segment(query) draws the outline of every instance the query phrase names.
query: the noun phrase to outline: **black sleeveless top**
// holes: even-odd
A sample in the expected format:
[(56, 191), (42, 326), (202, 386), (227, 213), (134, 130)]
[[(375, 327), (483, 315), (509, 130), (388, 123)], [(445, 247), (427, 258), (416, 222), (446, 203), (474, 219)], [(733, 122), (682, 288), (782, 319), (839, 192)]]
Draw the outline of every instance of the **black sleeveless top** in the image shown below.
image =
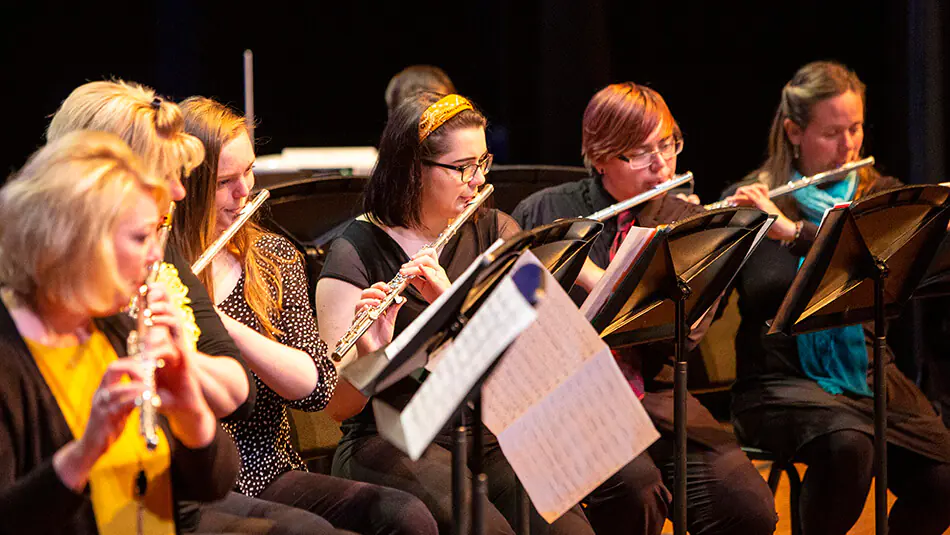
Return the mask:
[[(379, 227), (366, 221), (354, 220), (332, 244), (319, 278), (330, 278), (342, 280), (360, 288), (365, 288), (377, 282), (388, 282), (410, 258), (397, 242)], [(439, 260), (449, 279), (453, 281), (483, 252), (499, 238), (506, 239), (521, 230), (510, 216), (495, 209), (481, 212), (463, 225), (440, 253)], [(411, 285), (403, 294), (408, 299), (400, 310), (396, 319), (394, 330), (395, 337), (429, 305)], [(346, 440), (377, 433), (372, 406), (368, 404), (360, 414), (343, 422), (341, 429)], [(411, 376), (390, 387), (379, 397), (395, 407), (403, 407), (416, 391), (420, 383)]]

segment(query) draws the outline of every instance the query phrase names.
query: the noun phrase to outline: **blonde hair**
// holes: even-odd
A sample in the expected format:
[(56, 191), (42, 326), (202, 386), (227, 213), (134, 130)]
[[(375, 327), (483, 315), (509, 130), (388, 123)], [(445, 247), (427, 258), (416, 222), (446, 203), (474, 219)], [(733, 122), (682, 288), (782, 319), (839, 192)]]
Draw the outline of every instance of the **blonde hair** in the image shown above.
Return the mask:
[(112, 237), (118, 220), (136, 193), (144, 192), (154, 198), (160, 209), (168, 205), (168, 184), (145, 172), (138, 159), (120, 138), (109, 133), (82, 131), (63, 136), (39, 149), (0, 191), (0, 281), (29, 303), (34, 304), (41, 300), (81, 313), (91, 312), (95, 315), (111, 313), (119, 293), (129, 293), (119, 274)]
[[(187, 197), (177, 205), (172, 237), (189, 262), (193, 262), (216, 238), (216, 222), (215, 195), (217, 186), (219, 158), (224, 145), (247, 132), (245, 119), (225, 105), (204, 97), (191, 97), (181, 103), (187, 132), (196, 136), (204, 143), (206, 149), (204, 161), (194, 172), (186, 185)], [(266, 336), (273, 338), (282, 334), (275, 324), (280, 314), (283, 292), (280, 265), (295, 261), (297, 257), (285, 259), (256, 246), (257, 241), (267, 232), (253, 219), (243, 225), (227, 245), (240, 259), (245, 273), (244, 298), (254, 313)], [(208, 269), (197, 275), (210, 294), (214, 295), (213, 277)]]
[(53, 141), (71, 132), (79, 130), (92, 130), (110, 132), (122, 138), (141, 159), (151, 173), (162, 178), (183, 180), (200, 164), (204, 156), (204, 148), (198, 139), (184, 132), (184, 120), (180, 108), (173, 102), (161, 98), (151, 88), (132, 82), (115, 80), (90, 82), (77, 87), (64, 101), (53, 117), (46, 133), (47, 141)]

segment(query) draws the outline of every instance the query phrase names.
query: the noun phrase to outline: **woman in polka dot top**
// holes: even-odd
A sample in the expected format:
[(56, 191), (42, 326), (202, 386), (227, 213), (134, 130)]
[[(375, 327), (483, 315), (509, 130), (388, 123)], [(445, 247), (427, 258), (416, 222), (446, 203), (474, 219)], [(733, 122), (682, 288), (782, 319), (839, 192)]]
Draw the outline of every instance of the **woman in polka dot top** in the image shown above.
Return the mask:
[[(301, 256), (287, 239), (267, 232), (252, 220), (246, 223), (199, 277), (216, 303), (224, 324), (252, 370), (258, 391), (255, 409), (249, 420), (225, 424), (241, 452), (242, 466), (236, 490), (243, 494), (306, 509), (327, 519), (334, 527), (364, 533), (437, 533), (434, 520), (419, 499), (400, 491), (309, 472), (291, 442), (288, 408), (317, 412), (327, 406), (337, 386), (337, 372), (318, 333), (307, 293), (307, 280)], [(186, 181), (187, 197), (177, 208), (184, 220), (174, 235), (190, 263), (233, 222), (247, 201), (254, 184), (254, 151), (243, 118), (230, 109), (210, 99), (195, 96), (181, 103), (187, 131), (202, 140), (206, 149), (205, 160)]]

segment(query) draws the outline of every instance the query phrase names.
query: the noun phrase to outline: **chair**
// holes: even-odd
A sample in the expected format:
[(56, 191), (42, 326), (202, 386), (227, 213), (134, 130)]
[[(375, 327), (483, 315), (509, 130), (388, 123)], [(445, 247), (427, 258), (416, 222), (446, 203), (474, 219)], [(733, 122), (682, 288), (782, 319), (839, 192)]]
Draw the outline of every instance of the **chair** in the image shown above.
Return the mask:
[(541, 165), (497, 165), (492, 167), (487, 179), (495, 186), (495, 191), (492, 196), (495, 207), (506, 213), (511, 213), (519, 202), (528, 195), (544, 188), (582, 179), (590, 175), (585, 167)]
[(770, 469), (767, 481), (769, 487), (774, 497), (783, 471), (787, 474), (790, 486), (790, 511), (791, 531), (792, 535), (801, 535), (801, 523), (799, 513), (799, 508), (802, 482), (799, 473), (791, 460), (781, 458), (771, 452), (753, 447), (744, 446), (741, 448), (752, 461), (767, 461), (772, 463)]
[(292, 442), (310, 471), (329, 475), (331, 470), (333, 456), (342, 434), (338, 423), (322, 412), (306, 412), (290, 409), (291, 435)]
[(271, 196), (261, 216), (261, 224), (269, 230), (287, 237), (304, 256), (307, 270), (309, 296), (312, 308), (314, 304), (315, 287), (329, 244), (360, 211), (360, 200), (367, 176), (304, 176), (274, 184), (270, 190)]

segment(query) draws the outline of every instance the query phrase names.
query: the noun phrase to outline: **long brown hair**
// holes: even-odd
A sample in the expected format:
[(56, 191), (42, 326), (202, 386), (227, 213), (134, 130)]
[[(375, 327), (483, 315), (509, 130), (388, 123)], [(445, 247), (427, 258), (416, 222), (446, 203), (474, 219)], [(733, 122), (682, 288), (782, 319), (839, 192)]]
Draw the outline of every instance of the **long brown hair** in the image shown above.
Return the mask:
[[(801, 67), (787, 84), (783, 87), (779, 104), (773, 118), (768, 141), (768, 158), (754, 175), (772, 189), (788, 181), (795, 169), (794, 148), (787, 135), (784, 125), (785, 119), (789, 119), (804, 130), (808, 126), (814, 106), (827, 99), (852, 91), (860, 97), (863, 106), (865, 102), (865, 86), (854, 72), (840, 63), (829, 61), (816, 61)], [(863, 168), (858, 175), (860, 180), (857, 196), (867, 189), (880, 174), (870, 168)], [(782, 203), (791, 203), (791, 199), (785, 198)], [(778, 205), (785, 211), (785, 207)]]
[[(205, 143), (205, 159), (186, 181), (187, 197), (177, 205), (171, 238), (180, 248), (189, 263), (193, 263), (216, 238), (216, 220), (215, 197), (220, 152), (226, 143), (247, 132), (245, 119), (229, 108), (213, 100), (202, 97), (192, 97), (180, 103), (185, 119), (185, 130)], [(287, 261), (256, 246), (257, 240), (266, 233), (253, 219), (243, 225), (230, 241), (228, 248), (237, 255), (243, 267), (245, 276), (244, 297), (268, 337), (273, 338), (281, 334), (275, 323), (280, 313), (283, 293), (280, 266)], [(210, 268), (197, 275), (210, 294), (214, 295), (213, 279)]]

